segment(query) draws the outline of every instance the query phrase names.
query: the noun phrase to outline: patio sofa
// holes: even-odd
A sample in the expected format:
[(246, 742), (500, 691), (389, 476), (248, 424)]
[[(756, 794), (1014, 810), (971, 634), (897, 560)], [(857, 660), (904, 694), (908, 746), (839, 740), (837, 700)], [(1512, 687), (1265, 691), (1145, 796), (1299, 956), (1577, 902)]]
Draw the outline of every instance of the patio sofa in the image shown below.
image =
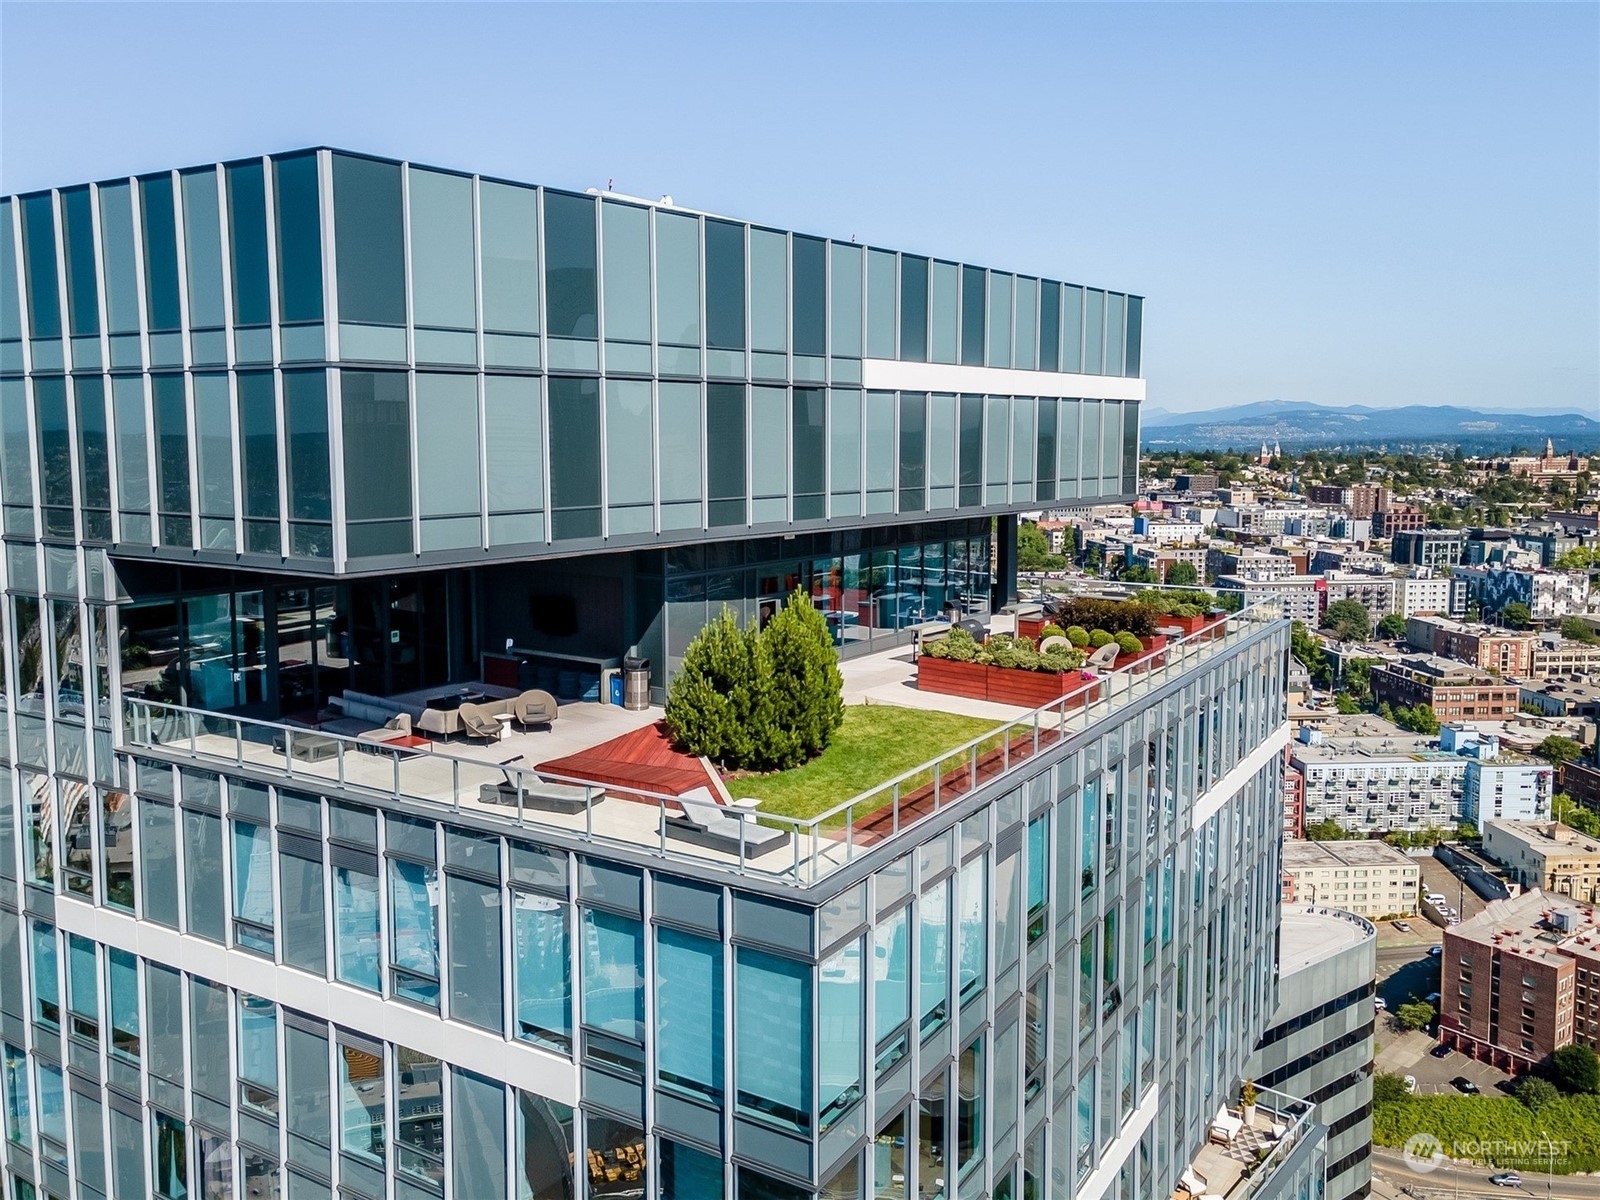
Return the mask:
[(697, 787), (681, 795), (677, 801), (683, 810), (681, 815), (663, 814), (662, 831), (667, 838), (738, 855), (742, 844), (745, 858), (762, 857), (789, 844), (792, 836), (787, 831), (758, 825), (753, 817), (718, 803), (707, 787)]

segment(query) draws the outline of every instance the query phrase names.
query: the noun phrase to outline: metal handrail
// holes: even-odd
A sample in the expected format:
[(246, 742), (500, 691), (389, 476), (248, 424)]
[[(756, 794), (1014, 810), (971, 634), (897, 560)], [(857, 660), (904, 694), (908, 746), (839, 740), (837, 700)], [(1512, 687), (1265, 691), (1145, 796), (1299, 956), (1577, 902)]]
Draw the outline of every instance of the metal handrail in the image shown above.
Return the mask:
[[(977, 789), (981, 767), (990, 754), (998, 754), (1002, 777), (1014, 767), (1013, 742), (1021, 758), (1031, 759), (1051, 737), (1060, 742), (1191, 668), (1197, 661), (1282, 618), (1281, 603), (1269, 598), (1169, 644), (1124, 670), (1101, 673), (1066, 694), (806, 818), (756, 812), (757, 824), (789, 832), (790, 852), (761, 864), (748, 854), (743, 828), (735, 861), (696, 853), (679, 841), (670, 843), (659, 820), (653, 846), (634, 838), (610, 837), (595, 830), (594, 805), (607, 794), (657, 808), (659, 818), (680, 810), (678, 797), (644, 789), (620, 787), (439, 750), (421, 756), (355, 737), (123, 695), (123, 743), (130, 749), (159, 749), (246, 766), (246, 745), (276, 746), (271, 766), (293, 780), (326, 784), (442, 806), (460, 813), (464, 794), (476, 797), (480, 786), (503, 776), (514, 799), (501, 813), (475, 807), (470, 810), (499, 816), (520, 826), (546, 828), (597, 843), (613, 842), (669, 858), (680, 858), (804, 886), (813, 884), (914, 824), (924, 815), (907, 807), (908, 800), (927, 792), (933, 813), (949, 807), (951, 781), (963, 782), (956, 799)], [(582, 829), (546, 820), (526, 801), (538, 778), (584, 789)], [(449, 763), (448, 793), (406, 787), (406, 765)], [(371, 759), (385, 757), (393, 763), (381, 787), (374, 779), (352, 778), (351, 763), (365, 766), (354, 774), (372, 777)], [(333, 752), (299, 760), (294, 753), (296, 739), (317, 738), (317, 750)], [(231, 755), (211, 741), (202, 748), (201, 737), (232, 740)], [(332, 773), (307, 768), (332, 757)]]

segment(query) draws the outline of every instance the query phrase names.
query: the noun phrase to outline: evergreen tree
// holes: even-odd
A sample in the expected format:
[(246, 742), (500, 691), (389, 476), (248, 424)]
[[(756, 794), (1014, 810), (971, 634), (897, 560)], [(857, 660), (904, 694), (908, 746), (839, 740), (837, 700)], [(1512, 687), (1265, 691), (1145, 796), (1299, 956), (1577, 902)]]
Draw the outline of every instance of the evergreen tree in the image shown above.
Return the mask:
[(842, 683), (837, 652), (824, 616), (813, 607), (810, 596), (797, 588), (761, 634), (764, 657), (770, 666), (771, 734), (765, 759), (774, 767), (794, 766), (823, 751), (843, 720)]
[(719, 616), (702, 629), (687, 646), (682, 667), (670, 686), (665, 709), (665, 727), (675, 743), (690, 752), (727, 765), (742, 765), (751, 759), (754, 746), (750, 728), (753, 672), (750, 637), (740, 629), (732, 611), (725, 606)]

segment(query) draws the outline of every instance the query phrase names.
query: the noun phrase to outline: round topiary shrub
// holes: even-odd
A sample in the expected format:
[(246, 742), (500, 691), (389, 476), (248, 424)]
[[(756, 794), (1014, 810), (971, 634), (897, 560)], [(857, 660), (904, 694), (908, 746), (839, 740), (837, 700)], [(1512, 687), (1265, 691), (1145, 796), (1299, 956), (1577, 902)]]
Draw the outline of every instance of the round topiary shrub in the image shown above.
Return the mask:
[(1098, 649), (1113, 643), (1115, 640), (1112, 634), (1102, 629), (1096, 629), (1090, 632), (1088, 639), (1088, 645), (1094, 649)]
[(1074, 625), (1066, 628), (1065, 635), (1074, 646), (1079, 648), (1088, 647), (1090, 640), (1089, 632), (1081, 626)]
[(1123, 654), (1130, 655), (1136, 655), (1143, 652), (1144, 647), (1138, 638), (1127, 632), (1121, 632), (1116, 635), (1114, 640)]
[(1060, 627), (1053, 623), (1047, 623), (1041, 628), (1039, 639), (1041, 642), (1046, 638), (1053, 636), (1065, 636), (1064, 630)]

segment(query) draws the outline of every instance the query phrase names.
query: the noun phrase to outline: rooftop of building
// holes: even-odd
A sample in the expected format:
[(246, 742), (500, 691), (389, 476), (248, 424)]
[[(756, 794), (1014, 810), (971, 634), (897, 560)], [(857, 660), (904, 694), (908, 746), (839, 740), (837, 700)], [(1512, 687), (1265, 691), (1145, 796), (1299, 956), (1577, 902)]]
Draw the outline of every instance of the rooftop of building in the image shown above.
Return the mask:
[(1529, 681), (1522, 684), (1524, 690), (1556, 699), (1577, 702), (1600, 699), (1600, 684), (1583, 675), (1558, 676), (1544, 681)]
[(1459, 621), (1437, 614), (1418, 614), (1408, 618), (1454, 633), (1462, 633), (1480, 637), (1499, 637), (1517, 639), (1532, 639), (1535, 635), (1530, 631), (1513, 630), (1480, 622), (1467, 622)]
[(1290, 839), (1283, 842), (1282, 867), (1287, 871), (1345, 867), (1416, 868), (1416, 861), (1380, 840), (1351, 840), (1335, 842), (1321, 842)]
[(1564, 896), (1548, 894), (1537, 887), (1509, 899), (1490, 901), (1480, 913), (1447, 930), (1445, 935), (1555, 965), (1567, 958), (1558, 949), (1593, 955), (1600, 954), (1600, 922), (1593, 907)]
[[(510, 726), (488, 743), (410, 739), (410, 746), (375, 743), (356, 734), (300, 727), (125, 697), (126, 743), (133, 751), (291, 777), (313, 788), (335, 782), (345, 790), (501, 821), (590, 842), (807, 887), (1028, 759), (1064, 741), (1279, 619), (1278, 607), (1266, 603), (1227, 617), (1225, 625), (1167, 644), (1159, 665), (1101, 673), (1063, 700), (1031, 710), (917, 689), (911, 648), (901, 647), (842, 662), (846, 704), (899, 706), (975, 718), (979, 734), (938, 748), (929, 759), (881, 779), (856, 773), (787, 815), (741, 800), (739, 780), (695, 779), (725, 806), (721, 837), (687, 839), (681, 831), (683, 787), (619, 781), (604, 774), (609, 745), (622, 737), (645, 742), (643, 758), (656, 753), (649, 733), (663, 715), (659, 708), (637, 712), (595, 703), (563, 705), (551, 728), (520, 732)], [(1010, 618), (995, 616), (991, 629), (1008, 630)], [(601, 768), (580, 774), (573, 763)]]
[(1283, 977), (1339, 954), (1376, 937), (1376, 926), (1358, 916), (1339, 909), (1301, 904), (1282, 905), (1279, 950), (1279, 975)]
[(1391, 671), (1397, 670), (1418, 677), (1420, 682), (1434, 682), (1449, 686), (1504, 684), (1506, 681), (1491, 675), (1473, 665), (1431, 654), (1403, 655), (1397, 662), (1384, 665)]
[(1561, 855), (1567, 857), (1579, 857), (1592, 856), (1600, 861), (1600, 840), (1559, 822), (1493, 820), (1485, 823), (1485, 830), (1493, 829), (1497, 836), (1502, 834), (1521, 843), (1531, 851), (1544, 855)]

